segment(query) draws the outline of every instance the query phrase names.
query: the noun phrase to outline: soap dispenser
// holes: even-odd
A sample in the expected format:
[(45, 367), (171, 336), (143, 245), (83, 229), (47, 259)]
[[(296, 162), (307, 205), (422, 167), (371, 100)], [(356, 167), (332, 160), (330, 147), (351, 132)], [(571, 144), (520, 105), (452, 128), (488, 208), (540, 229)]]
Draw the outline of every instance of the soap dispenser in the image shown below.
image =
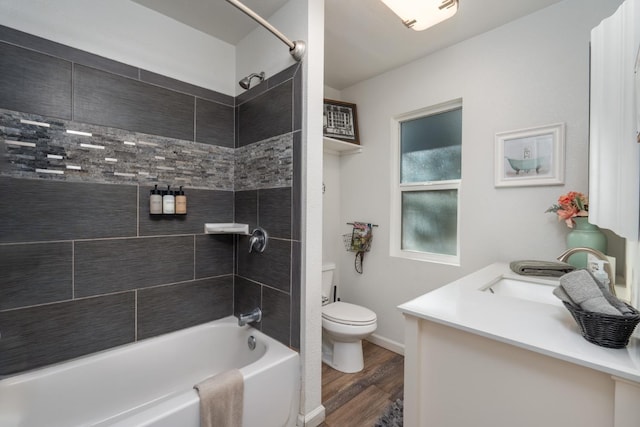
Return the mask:
[(187, 199), (182, 186), (180, 186), (178, 191), (176, 191), (175, 196), (175, 213), (183, 215), (187, 213)]
[(161, 193), (156, 184), (154, 188), (150, 191), (149, 210), (150, 214), (155, 215), (163, 213), (163, 202)]
[(174, 191), (170, 189), (170, 185), (168, 185), (167, 188), (166, 192), (164, 192), (163, 199), (163, 214), (174, 214), (175, 212), (175, 202)]

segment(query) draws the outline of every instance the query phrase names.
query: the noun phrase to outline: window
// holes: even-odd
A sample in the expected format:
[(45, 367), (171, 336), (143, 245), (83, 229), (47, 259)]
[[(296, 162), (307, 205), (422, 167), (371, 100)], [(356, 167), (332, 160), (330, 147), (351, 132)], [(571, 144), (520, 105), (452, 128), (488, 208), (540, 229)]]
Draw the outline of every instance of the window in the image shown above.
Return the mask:
[(397, 117), (392, 120), (392, 169), (393, 173), (391, 213), (392, 227), (390, 243), (392, 256), (454, 264), (459, 264), (459, 193), (461, 182), (462, 126), (462, 100), (450, 102)]

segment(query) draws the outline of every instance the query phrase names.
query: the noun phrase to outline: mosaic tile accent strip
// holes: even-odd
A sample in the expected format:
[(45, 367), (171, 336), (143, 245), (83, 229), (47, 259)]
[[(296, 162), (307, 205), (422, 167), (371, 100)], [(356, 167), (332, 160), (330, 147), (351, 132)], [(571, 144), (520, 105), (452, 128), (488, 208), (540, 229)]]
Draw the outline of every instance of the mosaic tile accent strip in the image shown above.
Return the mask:
[(235, 191), (285, 187), (291, 187), (293, 180), (293, 138), (292, 133), (288, 133), (241, 147), (236, 149), (235, 178)]
[(74, 182), (86, 182), (148, 185), (153, 183), (180, 185), (193, 188), (239, 191), (250, 189), (276, 188), (291, 186), (293, 179), (293, 136), (288, 133), (236, 149), (139, 133), (112, 128), (45, 117), (37, 115), (0, 109), (0, 151), (5, 157), (0, 175), (18, 178), (50, 179)]
[(59, 180), (66, 181), (129, 184), (163, 184), (182, 185), (186, 187), (233, 191), (234, 183), (235, 149), (229, 148), (87, 124), (0, 109), (0, 151), (5, 157), (0, 173), (6, 177)]

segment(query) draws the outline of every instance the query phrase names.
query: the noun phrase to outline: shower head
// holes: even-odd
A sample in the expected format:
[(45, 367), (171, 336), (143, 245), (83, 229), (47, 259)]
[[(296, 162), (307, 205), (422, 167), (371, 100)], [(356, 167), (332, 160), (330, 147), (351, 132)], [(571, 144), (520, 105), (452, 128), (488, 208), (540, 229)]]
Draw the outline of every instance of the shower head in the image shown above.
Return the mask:
[(249, 89), (251, 85), (251, 81), (254, 77), (258, 77), (260, 80), (260, 82), (264, 81), (265, 77), (265, 73), (264, 71), (259, 73), (253, 73), (239, 81), (239, 85), (244, 89)]

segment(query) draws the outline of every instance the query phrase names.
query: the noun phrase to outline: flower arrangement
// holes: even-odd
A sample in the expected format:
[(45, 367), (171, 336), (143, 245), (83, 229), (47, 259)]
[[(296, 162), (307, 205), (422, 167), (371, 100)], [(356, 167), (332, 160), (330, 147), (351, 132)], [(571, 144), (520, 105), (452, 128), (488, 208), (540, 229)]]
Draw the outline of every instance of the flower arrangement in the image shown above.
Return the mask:
[(557, 202), (544, 212), (552, 212), (558, 214), (558, 220), (564, 220), (568, 227), (573, 228), (574, 222), (573, 217), (588, 217), (588, 198), (583, 193), (572, 191), (559, 197)]

